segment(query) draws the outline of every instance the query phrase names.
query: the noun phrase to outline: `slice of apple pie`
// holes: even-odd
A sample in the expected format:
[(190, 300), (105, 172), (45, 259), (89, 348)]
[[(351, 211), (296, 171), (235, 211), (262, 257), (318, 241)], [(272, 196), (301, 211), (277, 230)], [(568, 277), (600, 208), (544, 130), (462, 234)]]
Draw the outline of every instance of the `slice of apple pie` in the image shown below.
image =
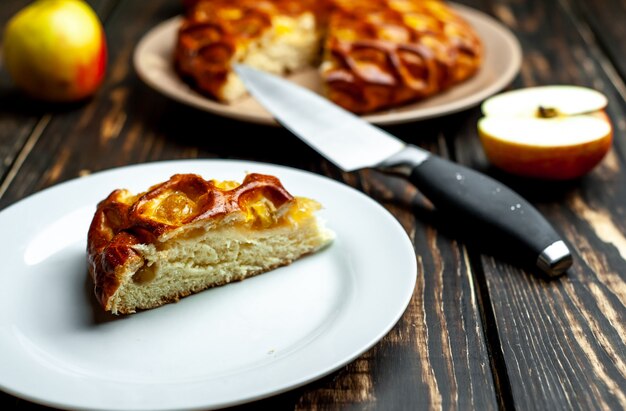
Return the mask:
[(333, 233), (324, 227), (314, 213), (322, 206), (314, 200), (290, 195), (275, 176), (249, 173), (241, 184), (230, 181), (207, 181), (195, 174), (179, 174), (141, 194), (134, 195), (125, 190), (116, 190), (99, 203), (88, 233), (88, 253), (89, 271), (95, 285), (95, 294), (105, 310), (117, 314), (128, 314), (140, 309), (154, 308), (208, 288), (247, 278), (290, 263), (327, 245), (333, 239)]

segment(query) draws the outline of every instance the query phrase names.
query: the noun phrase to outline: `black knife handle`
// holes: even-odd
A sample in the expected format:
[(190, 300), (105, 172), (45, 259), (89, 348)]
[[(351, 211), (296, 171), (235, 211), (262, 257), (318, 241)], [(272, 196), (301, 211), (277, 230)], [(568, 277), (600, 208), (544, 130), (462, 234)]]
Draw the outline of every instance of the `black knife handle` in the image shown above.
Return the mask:
[[(500, 241), (506, 242), (507, 248), (525, 261), (537, 267), (550, 276), (560, 275), (572, 265), (572, 259), (569, 249), (547, 220), (531, 204), (518, 194), (500, 182), (474, 170), (433, 155), (424, 156), (422, 149), (408, 146), (401, 155), (396, 155), (396, 160), (400, 160), (410, 181), (430, 200), (437, 209), (451, 216), (457, 221), (465, 222), (475, 230), (477, 236), (494, 235)], [(391, 158), (384, 166), (388, 167), (394, 165)], [(410, 162), (411, 157), (418, 158), (415, 162)]]

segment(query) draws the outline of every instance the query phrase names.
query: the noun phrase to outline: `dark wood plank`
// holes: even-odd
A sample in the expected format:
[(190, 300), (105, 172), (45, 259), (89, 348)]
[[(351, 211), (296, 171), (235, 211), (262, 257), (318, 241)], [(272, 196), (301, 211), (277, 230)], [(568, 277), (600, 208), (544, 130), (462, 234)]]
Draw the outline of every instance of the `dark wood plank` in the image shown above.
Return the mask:
[[(620, 83), (626, 78), (626, 60), (624, 57), (626, 54), (626, 30), (621, 19), (626, 13), (626, 1), (622, 0), (607, 0), (600, 2), (595, 2), (580, 0), (574, 0), (572, 6), (573, 12), (577, 15), (579, 19), (588, 23), (590, 30), (584, 34), (591, 37), (593, 36), (606, 55), (607, 59), (621, 78)], [(622, 98), (626, 98), (626, 88), (621, 89)]]
[[(2, 182), (11, 165), (15, 163), (16, 157), (28, 139), (42, 116), (40, 112), (27, 108), (23, 97), (13, 88), (9, 75), (4, 67), (4, 63), (0, 61), (0, 194), (3, 190)], [(28, 0), (9, 0), (4, 2), (0, 8), (0, 27), (3, 32), (11, 17), (27, 4)]]
[[(310, 170), (345, 182), (371, 195), (384, 205), (398, 218), (414, 242), (419, 269), (417, 287), (408, 310), (390, 334), (364, 355), (339, 371), (306, 386), (243, 408), (257, 408), (265, 404), (273, 409), (360, 408), (400, 409), (405, 408), (457, 408), (496, 409), (497, 401), (467, 253), (456, 241), (433, 228), (431, 212), (415, 189), (402, 180), (372, 172), (342, 173), (283, 130), (240, 123), (220, 118), (175, 103), (151, 90), (139, 81), (131, 65), (131, 57), (135, 44), (149, 28), (180, 11), (179, 3), (164, 0), (151, 2), (121, 1), (105, 24), (110, 46), (109, 74), (105, 85), (93, 100), (84, 105), (54, 116), (24, 162), (19, 172), (0, 199), (0, 209), (28, 195), (52, 184), (111, 167), (156, 160), (201, 157), (237, 158), (271, 162)], [(438, 132), (445, 120), (392, 128), (398, 135), (445, 155), (446, 143)]]
[[(495, 329), (498, 337), (492, 346), (498, 349), (510, 381), (512, 406), (521, 409), (624, 409), (626, 405), (626, 320), (626, 245), (624, 211), (626, 179), (624, 172), (624, 129), (616, 127), (614, 149), (596, 170), (577, 182), (548, 184), (510, 177), (489, 167), (477, 138), (476, 123), (479, 116), (477, 112), (463, 123), (459, 133), (451, 136), (456, 160), (492, 174), (525, 195), (540, 209), (571, 244), (575, 257), (574, 267), (563, 277), (551, 282), (510, 265), (503, 255), (479, 257), (480, 245), (473, 245), (470, 252), (472, 264), (476, 267), (477, 283), (480, 289), (485, 317), (493, 322), (486, 327)], [(584, 36), (585, 26), (572, 11), (570, 0), (557, 2), (529, 1), (523, 2), (493, 1), (488, 8), (516, 33), (524, 48), (524, 60), (521, 74), (513, 86), (518, 87), (548, 84), (577, 84), (598, 88), (610, 98), (609, 114), (617, 124), (625, 122), (626, 111), (623, 101), (599, 61), (605, 58), (592, 37)], [(626, 14), (612, 16), (617, 21), (623, 21)]]

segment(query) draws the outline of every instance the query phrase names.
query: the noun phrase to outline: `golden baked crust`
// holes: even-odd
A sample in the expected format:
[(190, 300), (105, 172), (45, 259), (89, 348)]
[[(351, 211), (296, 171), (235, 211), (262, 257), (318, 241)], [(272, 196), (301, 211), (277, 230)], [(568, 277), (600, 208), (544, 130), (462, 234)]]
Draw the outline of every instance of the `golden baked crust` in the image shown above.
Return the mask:
[(198, 89), (218, 99), (227, 100), (224, 90), (231, 74), (232, 61), (240, 61), (242, 53), (249, 43), (262, 37), (271, 27), (276, 16), (297, 16), (310, 11), (316, 15), (316, 24), (328, 31), (322, 46), (323, 59), (321, 73), (328, 98), (354, 113), (366, 113), (397, 106), (434, 95), (474, 75), (480, 67), (483, 52), (480, 39), (469, 25), (443, 2), (435, 0), (259, 0), (200, 0), (189, 3), (188, 12), (180, 29), (175, 55), (176, 68), (183, 77), (191, 79)]
[(179, 174), (171, 177), (168, 181), (150, 188), (147, 192), (132, 196), (127, 190), (115, 190), (104, 200), (99, 203), (88, 233), (88, 256), (89, 272), (94, 282), (95, 295), (105, 309), (110, 310), (110, 299), (119, 288), (129, 267), (143, 265), (143, 259), (136, 248), (139, 244), (154, 244), (181, 228), (192, 228), (196, 225), (218, 220), (241, 211), (248, 213), (254, 212), (249, 206), (259, 200), (268, 201), (277, 209), (286, 204), (296, 200), (285, 189), (276, 177), (259, 174), (248, 174), (242, 184), (234, 186), (232, 182), (221, 183), (213, 181), (208, 181), (197, 175), (191, 174)]
[(397, 106), (436, 94), (472, 76), (479, 69), (482, 58), (482, 47), (479, 38), (469, 25), (443, 2), (431, 0), (335, 0), (335, 7), (330, 18), (329, 30), (325, 46), (325, 60), (321, 70), (328, 97), (336, 103), (356, 113), (364, 113)]

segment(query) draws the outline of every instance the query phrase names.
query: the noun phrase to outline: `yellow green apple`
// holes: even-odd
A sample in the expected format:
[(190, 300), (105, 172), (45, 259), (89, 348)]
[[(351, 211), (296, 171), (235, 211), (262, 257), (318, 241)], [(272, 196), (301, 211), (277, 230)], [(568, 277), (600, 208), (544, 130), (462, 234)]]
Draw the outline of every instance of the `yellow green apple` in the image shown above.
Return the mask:
[(613, 135), (611, 121), (604, 110), (607, 105), (607, 99), (602, 93), (588, 88), (573, 86), (543, 86), (512, 91), (495, 96), (485, 101), (481, 107), (484, 117), (479, 120), (478, 125), (479, 136), (487, 157), (492, 164), (508, 172), (522, 176), (552, 180), (565, 180), (579, 177), (587, 173), (597, 165), (611, 148)]
[(93, 94), (104, 80), (107, 56), (106, 40), (100, 20), (88, 4), (79, 0), (38, 0), (25, 7), (10, 19), (6, 27), (3, 41), (4, 63), (11, 77), (17, 86), (33, 97), (44, 100), (56, 102), (68, 102), (80, 100)]

